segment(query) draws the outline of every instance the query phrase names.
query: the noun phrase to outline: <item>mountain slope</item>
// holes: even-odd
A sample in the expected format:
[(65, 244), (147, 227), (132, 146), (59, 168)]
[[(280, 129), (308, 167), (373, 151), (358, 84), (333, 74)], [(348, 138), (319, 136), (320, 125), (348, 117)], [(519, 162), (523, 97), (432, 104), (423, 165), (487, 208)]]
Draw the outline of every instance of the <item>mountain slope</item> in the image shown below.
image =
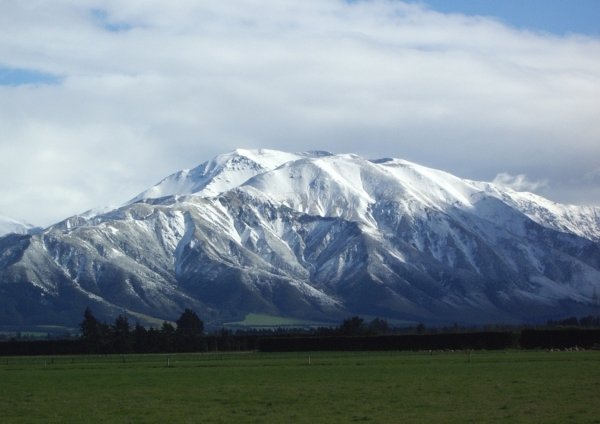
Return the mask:
[(185, 307), (194, 307), (208, 322), (217, 325), (254, 312), (332, 322), (353, 313), (432, 323), (520, 322), (594, 311), (600, 280), (600, 209), (559, 205), (529, 193), (519, 193), (486, 183), (467, 180), (398, 159), (368, 160), (355, 155), (334, 155), (322, 152), (293, 154), (268, 150), (240, 150), (220, 156), (192, 170), (174, 174), (118, 209), (103, 214), (72, 217), (33, 236), (11, 236), (0, 239), (0, 282), (1, 323), (77, 322), (84, 307), (89, 304), (107, 316), (124, 312), (161, 319), (173, 318)]

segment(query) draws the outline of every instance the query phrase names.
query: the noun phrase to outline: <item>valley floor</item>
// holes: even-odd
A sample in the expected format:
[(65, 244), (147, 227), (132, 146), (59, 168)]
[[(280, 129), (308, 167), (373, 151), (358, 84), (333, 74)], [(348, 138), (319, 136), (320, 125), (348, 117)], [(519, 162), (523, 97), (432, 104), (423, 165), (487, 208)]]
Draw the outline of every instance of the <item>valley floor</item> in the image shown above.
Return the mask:
[(0, 359), (0, 408), (3, 423), (340, 423), (362, 422), (383, 423), (489, 423), (500, 422), (523, 423), (600, 423), (600, 352), (473, 351), (469, 352), (383, 352), (373, 353), (327, 352), (274, 354), (264, 353), (214, 353), (208, 354), (45, 357), (13, 357)]

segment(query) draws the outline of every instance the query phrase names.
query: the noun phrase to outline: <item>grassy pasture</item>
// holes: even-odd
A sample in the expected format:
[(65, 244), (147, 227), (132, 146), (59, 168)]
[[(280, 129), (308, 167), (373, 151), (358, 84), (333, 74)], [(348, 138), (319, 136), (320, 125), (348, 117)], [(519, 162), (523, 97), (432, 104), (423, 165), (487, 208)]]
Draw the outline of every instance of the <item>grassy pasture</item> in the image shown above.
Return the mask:
[(308, 327), (330, 326), (332, 323), (327, 323), (303, 320), (299, 319), (262, 314), (252, 313), (246, 314), (245, 320), (234, 322), (226, 323), (224, 327), (241, 328), (260, 328), (273, 329), (289, 327), (295, 328)]
[(383, 423), (600, 423), (600, 352), (515, 352), (475, 352), (470, 356), (464, 353), (422, 353), (384, 352), (354, 353), (318, 352), (310, 354), (310, 366), (307, 353), (268, 354), (258, 353), (175, 355), (152, 355), (0, 358), (0, 423), (345, 423), (360, 422)]

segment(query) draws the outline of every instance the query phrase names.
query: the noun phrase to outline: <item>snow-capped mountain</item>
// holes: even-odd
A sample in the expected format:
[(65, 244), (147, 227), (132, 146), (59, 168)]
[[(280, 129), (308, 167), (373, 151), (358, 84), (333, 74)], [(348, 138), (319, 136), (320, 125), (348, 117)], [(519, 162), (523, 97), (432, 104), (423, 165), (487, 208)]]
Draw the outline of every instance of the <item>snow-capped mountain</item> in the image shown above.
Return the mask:
[(239, 319), (251, 311), (321, 321), (336, 321), (353, 313), (432, 323), (519, 322), (595, 312), (600, 283), (600, 208), (559, 205), (530, 193), (520, 193), (488, 183), (464, 180), (450, 174), (398, 159), (368, 160), (355, 155), (335, 155), (321, 151), (296, 154), (267, 150), (238, 150), (218, 156), (194, 169), (173, 174), (119, 208), (108, 212), (72, 217), (33, 236), (13, 235), (0, 239), (0, 307), (0, 322), (77, 323), (85, 306), (91, 305), (101, 313), (114, 314), (126, 311), (143, 320), (173, 318), (185, 307), (195, 308), (208, 322), (221, 323)]
[(0, 237), (4, 236), (4, 235), (13, 233), (16, 234), (26, 234), (30, 232), (36, 228), (29, 224), (23, 223), (8, 217), (2, 216), (0, 214)]
[(326, 152), (290, 153), (264, 149), (256, 150), (237, 149), (233, 152), (221, 155), (191, 170), (183, 170), (169, 176), (154, 186), (135, 197), (128, 204), (149, 199), (154, 199), (169, 196), (177, 196), (193, 194), (197, 196), (206, 197), (218, 195), (243, 184), (254, 176), (273, 170), (285, 163), (294, 161), (306, 157), (316, 157), (327, 154)]

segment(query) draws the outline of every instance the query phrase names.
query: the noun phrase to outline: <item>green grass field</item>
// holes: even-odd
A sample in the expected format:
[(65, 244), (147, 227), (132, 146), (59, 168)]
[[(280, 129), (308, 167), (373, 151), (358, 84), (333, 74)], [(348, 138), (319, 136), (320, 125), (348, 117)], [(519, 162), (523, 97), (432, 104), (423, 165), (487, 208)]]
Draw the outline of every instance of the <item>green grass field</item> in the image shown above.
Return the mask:
[(303, 320), (292, 318), (282, 317), (263, 314), (248, 313), (243, 321), (232, 322), (224, 324), (226, 327), (235, 328), (262, 328), (273, 329), (289, 327), (297, 328), (306, 327), (330, 326), (332, 323), (327, 323)]
[(0, 358), (0, 423), (345, 423), (360, 422), (383, 423), (600, 423), (600, 352), (474, 352), (471, 357), (464, 353), (406, 353), (394, 352), (372, 353), (312, 353), (308, 364), (308, 353), (275, 354), (249, 353), (183, 355), (40, 357)]

